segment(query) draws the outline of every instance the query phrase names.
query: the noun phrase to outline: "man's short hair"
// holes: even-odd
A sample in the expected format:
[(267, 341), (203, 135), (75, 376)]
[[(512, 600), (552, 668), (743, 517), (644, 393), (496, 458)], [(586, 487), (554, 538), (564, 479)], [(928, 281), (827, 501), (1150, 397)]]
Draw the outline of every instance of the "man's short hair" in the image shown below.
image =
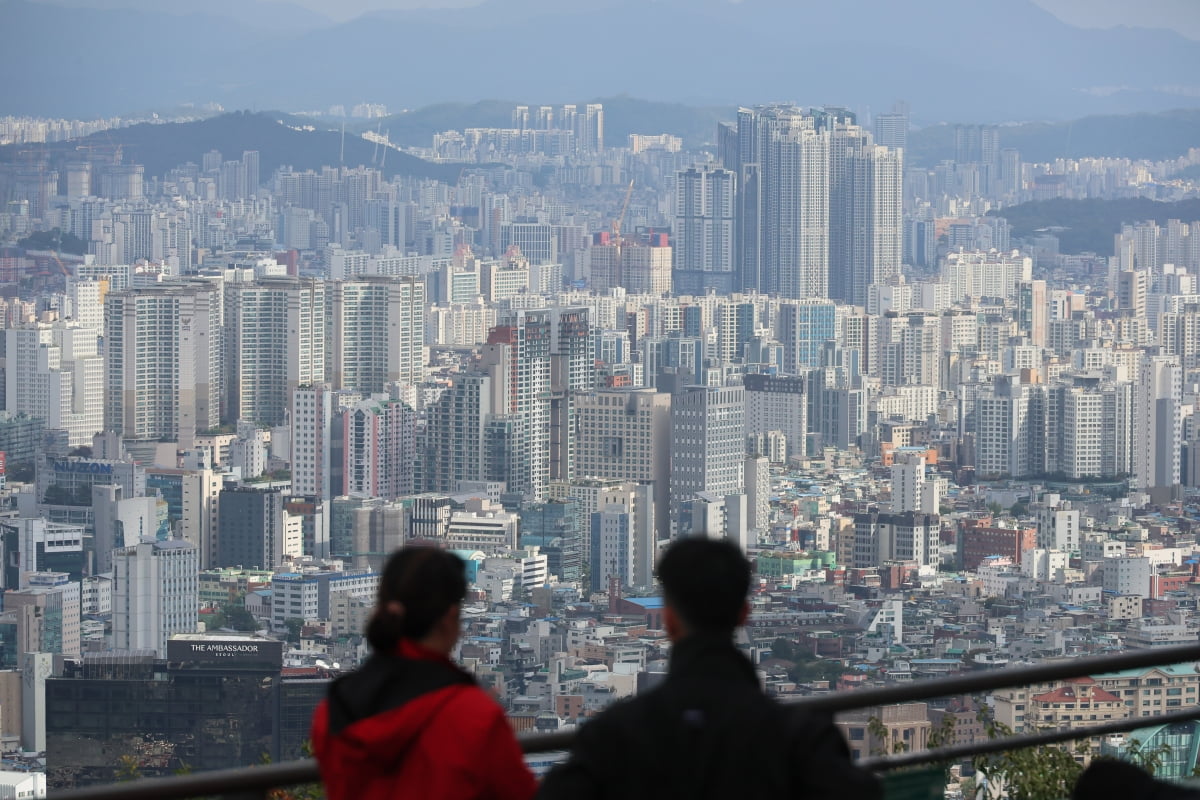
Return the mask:
[(751, 578), (750, 564), (736, 545), (726, 540), (697, 537), (677, 540), (666, 549), (658, 564), (657, 573), (663, 589), (664, 598), (691, 632), (727, 633), (737, 627), (748, 594)]

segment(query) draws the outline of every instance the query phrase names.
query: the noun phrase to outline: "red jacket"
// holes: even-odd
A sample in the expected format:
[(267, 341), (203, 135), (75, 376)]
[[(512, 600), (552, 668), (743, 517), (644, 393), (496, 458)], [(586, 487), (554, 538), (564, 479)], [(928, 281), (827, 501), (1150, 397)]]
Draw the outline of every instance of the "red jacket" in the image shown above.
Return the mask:
[(443, 656), (403, 640), (392, 657), (374, 657), (360, 669), (335, 681), (313, 716), (312, 743), (329, 800), (363, 800), (409, 798), (524, 800), (533, 796), (537, 784), (524, 763), (521, 750), (500, 706), (464, 672)]

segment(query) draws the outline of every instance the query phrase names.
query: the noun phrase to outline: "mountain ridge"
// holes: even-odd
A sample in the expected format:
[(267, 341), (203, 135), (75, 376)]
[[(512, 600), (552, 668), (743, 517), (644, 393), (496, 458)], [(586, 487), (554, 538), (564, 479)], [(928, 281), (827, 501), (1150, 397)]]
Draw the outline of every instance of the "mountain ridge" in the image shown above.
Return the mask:
[(1161, 110), (1180, 105), (1180, 96), (1200, 89), (1200, 44), (1171, 32), (1125, 29), (1088, 30), (1069, 26), (1028, 0), (925, 1), (917, 14), (910, 5), (851, 0), (836, 5), (766, 0), (684, 2), (680, 0), (612, 0), (584, 5), (534, 0), (493, 0), (472, 8), (379, 13), (289, 36), (255, 27), (217, 16), (180, 17), (174, 14), (65, 8), (16, 0), (0, 0), (0, 25), (18, 32), (10, 59), (40, 66), (12, 88), (2, 113), (65, 116), (118, 113), (133, 108), (216, 102), (228, 107), (313, 109), (366, 101), (401, 107), (519, 95), (551, 104), (622, 93), (667, 102), (681, 97), (720, 106), (790, 98), (807, 105), (833, 104), (884, 109), (900, 97), (910, 102), (918, 119), (962, 119), (980, 122)]

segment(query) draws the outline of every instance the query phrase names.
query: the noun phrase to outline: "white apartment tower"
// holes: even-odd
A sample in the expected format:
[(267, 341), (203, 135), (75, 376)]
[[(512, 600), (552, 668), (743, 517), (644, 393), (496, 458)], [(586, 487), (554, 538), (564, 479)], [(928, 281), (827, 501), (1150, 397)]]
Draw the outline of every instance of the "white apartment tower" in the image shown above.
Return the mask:
[(326, 377), (326, 288), (324, 282), (285, 278), (274, 278), (244, 283), (227, 284), (225, 316), (226, 335), (227, 391), (226, 419), (245, 420), (275, 426), (282, 424), (291, 399), (291, 391), (297, 387), (323, 382)]
[(1140, 364), (1137, 384), (1134, 391), (1134, 450), (1133, 487), (1147, 490), (1176, 487), (1180, 482), (1182, 372), (1178, 358), (1171, 356), (1158, 356), (1144, 355)]
[(331, 440), (337, 407), (335, 394), (326, 384), (296, 388), (292, 393), (291, 412), (291, 466), (293, 493), (303, 496), (316, 496), (326, 500), (341, 492), (341, 487), (332, 486), (333, 469)]
[(415, 278), (363, 277), (352, 281), (335, 282), (329, 285), (332, 327), (329, 332), (331, 344), (329, 356), (333, 388), (369, 395), (386, 391), (387, 384), (397, 382), (416, 385), (424, 380), (426, 359), (424, 341), (426, 295), (424, 281)]
[(903, 167), (901, 151), (875, 145), (871, 135), (855, 123), (835, 122), (830, 133), (829, 158), (829, 268), (830, 296), (854, 305), (866, 306), (869, 286), (875, 283), (885, 283), (900, 273), (903, 247), (902, 178)]
[(219, 425), (222, 369), (221, 299), (212, 285), (199, 283), (164, 284), (108, 294), (105, 306), (105, 339), (106, 371), (105, 430), (136, 439), (165, 439), (189, 448), (195, 433)]
[(924, 456), (918, 453), (900, 453), (895, 456), (891, 468), (892, 512), (897, 513), (922, 511), (925, 486), (925, 474), (926, 466)]
[(6, 410), (44, 419), (46, 430), (67, 430), (69, 446), (76, 447), (91, 444), (92, 436), (104, 430), (104, 360), (98, 352), (96, 332), (77, 326), (58, 322), (51, 325), (38, 324), (6, 330)]

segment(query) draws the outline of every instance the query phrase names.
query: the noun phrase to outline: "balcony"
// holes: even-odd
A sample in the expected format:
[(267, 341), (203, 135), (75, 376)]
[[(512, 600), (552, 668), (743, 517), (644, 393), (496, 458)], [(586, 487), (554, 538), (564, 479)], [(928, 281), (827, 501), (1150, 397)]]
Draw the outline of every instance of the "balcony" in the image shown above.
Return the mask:
[[(808, 711), (835, 714), (949, 697), (984, 693), (999, 689), (1033, 685), (1172, 664), (1200, 662), (1200, 644), (1135, 651), (1100, 657), (1080, 658), (1016, 668), (968, 673), (883, 688), (866, 688), (807, 697), (792, 703)], [(1024, 734), (916, 751), (863, 757), (857, 763), (884, 777), (889, 796), (907, 791), (904, 784), (939, 774), (929, 770), (980, 757), (1083, 740), (1096, 740), (1150, 727), (1163, 728), (1200, 719), (1200, 706), (1193, 705), (1152, 717), (1134, 716), (1109, 722)], [(53, 792), (55, 800), (181, 800), (185, 798), (220, 797), (229, 800), (267, 800), (273, 790), (319, 782), (317, 767), (311, 759), (285, 763), (222, 770), (168, 778), (141, 779), (122, 783)], [(571, 748), (573, 732), (525, 735), (520, 740), (525, 754), (553, 753)]]

